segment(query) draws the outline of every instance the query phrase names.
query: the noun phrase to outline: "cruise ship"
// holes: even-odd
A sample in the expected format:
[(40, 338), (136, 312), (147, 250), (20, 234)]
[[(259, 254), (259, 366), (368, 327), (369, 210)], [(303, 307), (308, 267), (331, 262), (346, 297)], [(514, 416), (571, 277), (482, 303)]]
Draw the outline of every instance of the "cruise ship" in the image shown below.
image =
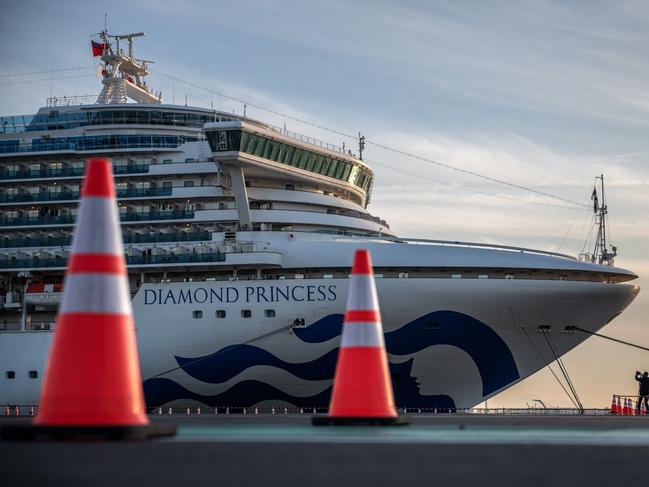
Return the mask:
[(275, 407), (323, 408), (328, 405), (340, 336), (353, 251), (359, 248), (371, 249), (396, 402), (399, 407), (445, 410), (471, 407), (521, 381), (583, 342), (589, 335), (574, 330), (597, 331), (621, 313), (639, 293), (635, 273), (614, 266), (545, 251), (477, 243), (411, 239), (396, 235), (384, 220), (368, 212), (374, 180), (373, 168), (349, 151), (248, 117), (212, 109), (167, 104), (147, 86), (148, 65), (133, 55), (133, 43), (142, 33), (114, 36), (104, 31), (91, 48), (101, 60), (102, 90), (95, 103), (79, 104), (76, 98), (52, 98), (34, 115), (1, 117), (0, 150), (0, 404), (36, 405), (55, 324), (86, 158), (99, 156), (112, 158), (136, 325), (144, 391), (148, 406)]

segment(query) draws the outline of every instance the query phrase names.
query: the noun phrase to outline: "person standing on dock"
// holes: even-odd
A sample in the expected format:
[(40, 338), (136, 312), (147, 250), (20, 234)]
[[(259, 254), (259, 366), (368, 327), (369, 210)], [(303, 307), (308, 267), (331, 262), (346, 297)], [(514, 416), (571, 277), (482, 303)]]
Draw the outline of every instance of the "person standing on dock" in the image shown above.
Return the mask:
[(636, 371), (635, 379), (639, 382), (639, 398), (637, 404), (636, 411), (639, 416), (642, 401), (644, 400), (645, 404), (645, 409), (649, 412), (649, 404), (648, 400), (649, 392), (649, 372), (645, 371), (642, 375), (640, 371)]

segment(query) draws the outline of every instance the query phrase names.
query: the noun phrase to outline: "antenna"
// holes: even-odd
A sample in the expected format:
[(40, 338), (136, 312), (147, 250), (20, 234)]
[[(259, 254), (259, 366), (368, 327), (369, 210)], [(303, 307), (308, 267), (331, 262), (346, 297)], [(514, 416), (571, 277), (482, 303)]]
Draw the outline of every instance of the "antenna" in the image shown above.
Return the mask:
[[(593, 202), (593, 210), (596, 216), (596, 221), (598, 230), (594, 248), (591, 258), (591, 262), (610, 266), (614, 265), (614, 259), (617, 255), (617, 246), (611, 246), (611, 251), (608, 251), (606, 222), (607, 218), (608, 210), (605, 198), (604, 174), (596, 177), (596, 181), (591, 198)], [(599, 201), (597, 190), (597, 180), (601, 181), (600, 182), (601, 205)]]
[[(148, 63), (154, 62), (136, 58), (134, 52), (134, 38), (145, 36), (144, 32), (139, 32), (121, 35), (109, 34), (106, 29), (107, 21), (107, 14), (105, 14), (104, 29), (99, 35), (102, 44), (93, 43), (93, 49), (101, 49), (102, 72), (103, 76), (102, 82), (104, 86), (97, 100), (97, 104), (127, 103), (127, 97), (139, 103), (162, 103), (161, 93), (154, 94), (147, 85), (145, 78), (149, 73)], [(124, 53), (120, 48), (120, 40), (128, 40), (128, 54)], [(111, 39), (115, 43), (114, 48)]]

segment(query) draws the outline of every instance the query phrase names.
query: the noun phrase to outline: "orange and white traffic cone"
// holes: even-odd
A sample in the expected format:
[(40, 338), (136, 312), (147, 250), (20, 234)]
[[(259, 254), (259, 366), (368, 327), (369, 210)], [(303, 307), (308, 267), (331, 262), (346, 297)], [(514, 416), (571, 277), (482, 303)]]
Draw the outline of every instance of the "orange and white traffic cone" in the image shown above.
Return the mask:
[(618, 414), (617, 403), (617, 396), (613, 394), (612, 401), (610, 410), (610, 414), (616, 415)]
[(313, 424), (407, 424), (407, 418), (399, 417), (395, 406), (385, 347), (380, 312), (369, 250), (357, 250), (354, 257), (352, 272), (349, 282), (348, 299), (328, 416), (324, 417), (316, 416), (312, 418)]
[(617, 414), (619, 415), (623, 415), (623, 409), (620, 396), (617, 396)]
[(623, 408), (623, 412), (622, 415), (626, 416), (630, 415), (628, 400), (627, 398), (624, 398)]
[(39, 409), (32, 426), (7, 433), (28, 438), (44, 437), (133, 437), (144, 438), (161, 434), (167, 435), (175, 432), (175, 427), (151, 425), (145, 411), (136, 340), (111, 162), (107, 159), (89, 159), (81, 193), (80, 205), (64, 282), (64, 292), (57, 319), (50, 356), (40, 396)]
[(10, 410), (10, 406), (8, 405), (6, 405), (5, 408), (5, 414), (3, 415), (8, 416), (12, 415), (11, 414)]

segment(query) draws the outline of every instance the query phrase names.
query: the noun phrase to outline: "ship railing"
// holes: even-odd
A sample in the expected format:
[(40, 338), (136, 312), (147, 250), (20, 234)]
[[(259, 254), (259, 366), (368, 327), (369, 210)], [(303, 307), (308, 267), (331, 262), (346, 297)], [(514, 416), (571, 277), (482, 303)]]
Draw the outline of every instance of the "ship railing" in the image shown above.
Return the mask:
[(277, 126), (268, 124), (264, 124), (264, 127), (268, 128), (274, 132), (289, 138), (312, 145), (320, 147), (325, 149), (352, 157), (357, 157), (351, 151), (337, 145), (299, 133)]
[(576, 257), (566, 254), (556, 252), (533, 249), (522, 247), (483, 243), (458, 241), (451, 241), (428, 239), (409, 238), (384, 236), (378, 237), (363, 237), (368, 240), (372, 239), (380, 241), (388, 241), (398, 243), (406, 243), (416, 245), (426, 245), (448, 247), (478, 248), (483, 249), (541, 255), (557, 257), (573, 260), (577, 260)]
[[(70, 200), (75, 200), (79, 199), (80, 191), (59, 191), (57, 192), (23, 193), (13, 194), (6, 194), (0, 195), (0, 203), (53, 201)], [(158, 188), (131, 188), (117, 189), (117, 198), (141, 197), (162, 196), (171, 196), (173, 187), (160, 187)]]
[[(140, 233), (123, 233), (123, 241), (126, 244), (155, 243), (162, 243), (208, 241), (212, 240), (212, 233), (207, 231), (205, 232), (186, 232), (138, 234)], [(65, 237), (24, 238), (10, 238), (0, 239), (0, 248), (5, 248), (54, 247), (58, 246), (62, 247), (69, 246), (71, 242), (71, 236)]]
[[(125, 256), (127, 266), (169, 264), (225, 262), (227, 254), (250, 253), (259, 252), (257, 245), (261, 242), (238, 242), (231, 245), (224, 245), (198, 252), (194, 249), (181, 249), (180, 251), (172, 252), (165, 248), (157, 248), (158, 254), (150, 254), (143, 250), (139, 254), (137, 249), (130, 249)], [(30, 258), (6, 258), (0, 259), (0, 269), (47, 268), (65, 268), (67, 264), (67, 255), (65, 256), (41, 257), (34, 256)]]
[[(32, 169), (23, 168), (16, 170), (7, 170), (9, 169), (0, 170), (0, 179), (25, 179), (51, 177), (58, 177), (75, 176), (82, 177), (84, 173), (84, 167), (65, 167), (61, 168), (54, 168)], [(150, 164), (130, 164), (128, 165), (114, 165), (113, 171), (115, 175), (130, 174), (145, 173), (149, 172), (149, 168)]]
[(185, 142), (179, 141), (175, 142), (160, 140), (159, 141), (141, 142), (111, 143), (94, 143), (88, 144), (75, 142), (55, 141), (51, 141), (34, 144), (30, 142), (26, 143), (12, 143), (0, 144), (0, 153), (10, 154), (17, 153), (46, 152), (68, 151), (75, 152), (104, 151), (126, 150), (137, 149), (176, 149)]
[(97, 99), (98, 95), (74, 95), (72, 96), (48, 97), (46, 100), (46, 105), (48, 108), (61, 107), (74, 106), (90, 104), (94, 104)]
[[(41, 225), (66, 224), (71, 224), (75, 222), (76, 216), (71, 214), (51, 216), (49, 215), (41, 216), (20, 216), (0, 218), (0, 226), (18, 226)], [(146, 221), (166, 220), (187, 219), (193, 218), (195, 214), (195, 210), (162, 210), (164, 211), (142, 212), (128, 212), (120, 213), (120, 220), (123, 222)]]
[[(148, 265), (165, 264), (215, 262), (221, 262), (225, 261), (225, 253), (218, 252), (200, 253), (174, 254), (170, 253), (166, 254), (150, 255), (145, 254), (141, 255), (126, 255), (126, 262), (128, 266), (137, 265)], [(8, 259), (0, 259), (0, 268), (5, 269), (44, 268), (65, 268), (67, 264), (67, 257)]]

